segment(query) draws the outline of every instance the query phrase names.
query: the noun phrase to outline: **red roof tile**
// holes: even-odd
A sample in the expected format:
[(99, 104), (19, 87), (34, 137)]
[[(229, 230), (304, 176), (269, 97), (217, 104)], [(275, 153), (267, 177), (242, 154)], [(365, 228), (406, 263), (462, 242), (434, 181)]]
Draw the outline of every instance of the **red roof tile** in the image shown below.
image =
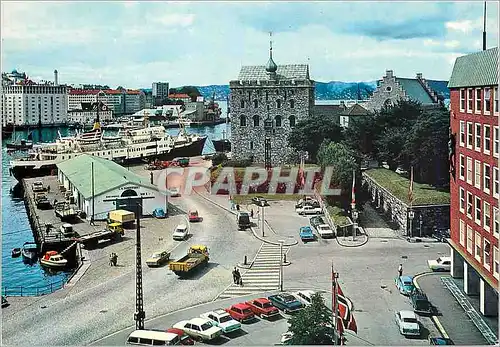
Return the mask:
[(75, 89), (70, 89), (69, 92), (70, 95), (87, 95), (91, 94), (92, 95), (98, 94), (99, 90)]
[(186, 94), (169, 94), (168, 97), (172, 99), (179, 99), (186, 98), (190, 98), (190, 96)]

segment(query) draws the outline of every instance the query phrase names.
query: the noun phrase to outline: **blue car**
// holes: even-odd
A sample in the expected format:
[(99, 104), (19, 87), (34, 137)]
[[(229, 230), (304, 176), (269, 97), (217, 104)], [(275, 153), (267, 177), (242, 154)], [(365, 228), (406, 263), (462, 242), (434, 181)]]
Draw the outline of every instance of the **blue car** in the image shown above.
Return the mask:
[(413, 283), (413, 276), (400, 276), (396, 278), (395, 279), (396, 286), (401, 294), (410, 296), (415, 290), (416, 289)]
[(285, 313), (292, 313), (302, 309), (304, 306), (297, 298), (292, 295), (288, 293), (281, 293), (279, 294), (268, 296), (268, 300), (277, 308), (281, 310)]
[(163, 209), (161, 208), (157, 208), (153, 211), (153, 215), (154, 217), (159, 219), (166, 218), (166, 215)]
[(305, 242), (309, 241), (313, 241), (316, 239), (314, 234), (310, 226), (304, 226), (306, 227), (301, 227), (300, 230), (299, 234), (302, 241)]

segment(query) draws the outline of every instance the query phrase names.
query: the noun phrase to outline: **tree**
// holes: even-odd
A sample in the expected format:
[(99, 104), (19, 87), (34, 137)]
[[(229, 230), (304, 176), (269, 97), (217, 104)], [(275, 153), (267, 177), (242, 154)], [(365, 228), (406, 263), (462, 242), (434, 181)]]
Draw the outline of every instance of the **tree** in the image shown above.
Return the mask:
[(325, 345), (332, 344), (334, 340), (334, 334), (332, 314), (330, 310), (326, 306), (323, 298), (319, 293), (315, 293), (311, 298), (311, 304), (300, 311), (288, 320), (289, 325), (290, 323), (289, 331), (294, 335), (290, 341), (290, 345)]
[(190, 96), (191, 100), (192, 101), (196, 101), (196, 97), (201, 96), (201, 94), (198, 89), (194, 86), (182, 86), (184, 87), (175, 88), (171, 88), (169, 92), (172, 94), (178, 94), (176, 93), (182, 94), (186, 94)]
[(225, 153), (216, 153), (212, 158), (212, 166), (216, 166), (223, 163), (227, 161), (228, 159)]
[(290, 146), (297, 150), (308, 151), (310, 158), (316, 158), (320, 146), (323, 140), (328, 140), (336, 142), (340, 142), (343, 138), (342, 129), (336, 117), (325, 117), (317, 115), (313, 115), (313, 116), (301, 121), (293, 128), (288, 140)]
[(364, 156), (370, 156), (372, 157), (377, 154), (376, 150), (375, 141), (379, 132), (379, 131), (374, 114), (373, 115), (365, 116), (354, 117), (349, 120), (349, 126), (344, 131), (344, 138), (343, 142), (350, 148), (355, 151)]

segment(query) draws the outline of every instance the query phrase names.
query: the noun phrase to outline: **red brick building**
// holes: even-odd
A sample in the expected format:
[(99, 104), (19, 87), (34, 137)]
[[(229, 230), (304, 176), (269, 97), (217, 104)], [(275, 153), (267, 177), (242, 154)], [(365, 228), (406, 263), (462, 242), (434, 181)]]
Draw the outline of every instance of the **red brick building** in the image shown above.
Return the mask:
[(456, 58), (453, 70), (448, 86), (450, 90), (450, 118), (452, 140), (450, 149), (453, 162), (450, 187), (451, 203), (451, 247), (452, 265), (451, 276), (464, 279), (464, 292), (469, 295), (479, 295), (481, 314), (489, 316), (498, 315), (499, 246), (499, 226), (500, 220), (498, 207), (499, 189), (499, 160), (498, 75), (498, 47)]

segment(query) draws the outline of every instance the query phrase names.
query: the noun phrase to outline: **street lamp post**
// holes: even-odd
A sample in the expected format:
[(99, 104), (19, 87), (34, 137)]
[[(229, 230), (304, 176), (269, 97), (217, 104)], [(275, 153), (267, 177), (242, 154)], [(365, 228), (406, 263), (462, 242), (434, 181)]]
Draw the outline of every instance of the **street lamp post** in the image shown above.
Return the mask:
[(264, 214), (265, 207), (264, 202), (261, 202), (261, 211), (262, 209), (261, 218), (261, 227), (262, 237), (266, 236), (265, 235), (264, 229), (264, 225), (265, 221)]
[(422, 236), (422, 232), (423, 218), (421, 213), (419, 216), (419, 233), (421, 239)]
[(280, 291), (283, 292), (283, 246), (284, 240), (279, 240), (280, 246)]
[(408, 237), (412, 237), (412, 222), (415, 216), (415, 214), (413, 210), (410, 210), (408, 213), (409, 223), (408, 236)]
[(352, 212), (353, 222), (353, 236), (352, 240), (355, 241), (357, 227), (358, 211), (354, 209)]

